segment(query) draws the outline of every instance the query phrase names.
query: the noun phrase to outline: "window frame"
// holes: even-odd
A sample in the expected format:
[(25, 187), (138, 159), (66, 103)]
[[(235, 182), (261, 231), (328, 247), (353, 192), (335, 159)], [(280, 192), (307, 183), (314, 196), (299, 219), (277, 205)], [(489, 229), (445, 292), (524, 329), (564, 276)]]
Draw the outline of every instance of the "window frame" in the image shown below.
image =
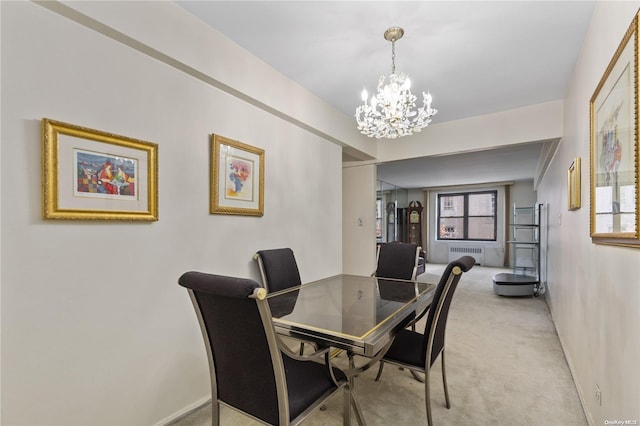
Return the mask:
[[(475, 191), (438, 193), (436, 198), (437, 202), (437, 212), (436, 237), (438, 241), (472, 241), (493, 242), (497, 241), (498, 211), (498, 190), (484, 190), (482, 191)], [(441, 236), (440, 229), (445, 226), (441, 224), (443, 218), (441, 209), (442, 205), (441, 199), (445, 197), (463, 197), (463, 216), (446, 216), (445, 219), (460, 218), (463, 220), (463, 238), (447, 238)], [(469, 215), (469, 195), (479, 195), (481, 194), (493, 194), (493, 215)], [(493, 218), (493, 239), (469, 238), (469, 218)]]

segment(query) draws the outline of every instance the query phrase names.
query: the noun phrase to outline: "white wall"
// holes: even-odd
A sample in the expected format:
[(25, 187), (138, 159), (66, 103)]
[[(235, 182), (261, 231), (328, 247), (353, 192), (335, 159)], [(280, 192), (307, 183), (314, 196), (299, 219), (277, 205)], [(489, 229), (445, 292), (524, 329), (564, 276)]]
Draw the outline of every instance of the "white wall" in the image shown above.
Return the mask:
[(369, 275), (375, 270), (376, 254), (376, 229), (375, 214), (376, 192), (371, 183), (376, 181), (376, 169), (374, 164), (358, 166), (343, 167), (343, 184), (342, 188), (343, 206), (343, 272), (348, 274), (363, 275)]
[[(342, 272), (342, 147), (321, 137), (322, 131), (311, 132), (230, 91), (215, 87), (215, 79), (196, 78), (164, 60), (120, 42), (121, 34), (95, 31), (85, 25), (32, 2), (1, 2), (2, 49), (2, 160), (1, 261), (2, 307), (2, 424), (7, 425), (148, 425), (158, 423), (209, 397), (209, 379), (203, 342), (187, 293), (176, 281), (184, 271), (197, 270), (259, 279), (252, 256), (257, 249), (287, 246), (294, 248), (304, 281)], [(159, 145), (159, 221), (151, 223), (45, 221), (41, 219), (40, 119), (45, 117), (153, 142)], [(260, 217), (209, 215), (209, 135), (214, 132), (265, 149), (265, 215)], [(210, 64), (244, 71), (244, 93), (264, 83), (257, 64), (250, 72), (224, 55), (236, 52), (213, 48), (203, 40), (186, 37), (202, 25), (175, 4), (145, 3), (146, 16), (134, 26), (147, 45), (172, 42), (149, 36), (155, 31), (188, 40), (179, 47), (182, 64), (206, 54)], [(141, 3), (76, 4), (110, 14), (112, 21), (126, 23)], [(326, 107), (293, 90), (286, 94), (291, 103), (305, 104), (309, 115)], [(165, 8), (172, 8), (176, 21), (165, 21)], [(282, 99), (282, 93), (274, 92), (269, 96)]]
[(513, 213), (513, 207), (514, 203), (518, 207), (524, 207), (533, 206), (537, 200), (537, 195), (533, 188), (533, 181), (525, 180), (527, 181), (515, 181), (510, 187), (510, 192), (509, 199), (510, 203), (508, 212), (510, 216), (509, 221)]
[[(640, 250), (592, 244), (589, 235), (589, 101), (599, 81), (640, 5), (638, 1), (628, 2), (598, 2), (564, 104), (563, 138), (546, 174), (538, 186), (538, 200), (545, 203), (548, 213), (548, 300), (559, 336), (590, 424), (601, 425), (608, 421), (640, 420), (640, 365), (637, 358), (640, 353), (640, 308), (640, 276), (637, 272), (640, 261)], [(567, 211), (567, 170), (576, 156), (582, 158), (581, 189), (582, 208), (575, 211)], [(598, 403), (594, 396), (596, 383), (602, 391), (602, 404)]]
[(218, 87), (251, 104), (271, 112), (343, 147), (353, 156), (359, 159), (370, 159), (376, 156), (376, 145), (354, 128), (352, 116), (343, 114), (298, 84), (289, 79), (224, 36), (171, 2), (165, 1), (133, 1), (123, 2), (101, 1), (71, 1), (59, 2), (47, 1), (44, 6), (100, 31), (149, 55), (167, 63), (213, 86)]
[(554, 101), (501, 112), (431, 125), (419, 133), (398, 143), (391, 143), (387, 140), (379, 140), (377, 153), (379, 161), (392, 161), (417, 157), (467, 152), (513, 145), (513, 144), (558, 139), (562, 133), (562, 101)]

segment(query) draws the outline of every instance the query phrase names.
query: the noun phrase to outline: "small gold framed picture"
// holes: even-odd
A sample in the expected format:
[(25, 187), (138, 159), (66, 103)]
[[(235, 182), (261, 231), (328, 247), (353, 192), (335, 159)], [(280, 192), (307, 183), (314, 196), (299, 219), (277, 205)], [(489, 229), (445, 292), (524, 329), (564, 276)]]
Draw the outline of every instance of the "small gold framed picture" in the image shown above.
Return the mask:
[(211, 163), (210, 184), (211, 188), (210, 201), (210, 213), (217, 214), (263, 216), (264, 212), (264, 150), (250, 145), (214, 134), (211, 135)]

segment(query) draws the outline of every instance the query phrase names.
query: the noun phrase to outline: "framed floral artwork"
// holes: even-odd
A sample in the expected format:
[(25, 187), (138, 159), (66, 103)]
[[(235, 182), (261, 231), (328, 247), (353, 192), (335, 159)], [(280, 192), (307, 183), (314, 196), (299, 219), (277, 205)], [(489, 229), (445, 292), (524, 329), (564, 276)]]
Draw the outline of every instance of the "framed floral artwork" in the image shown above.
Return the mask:
[(590, 101), (590, 233), (593, 243), (640, 247), (640, 241), (638, 231), (638, 112), (638, 50), (638, 15), (636, 15), (626, 33), (598, 85)]
[(264, 150), (250, 145), (214, 134), (212, 134), (211, 139), (210, 204), (210, 213), (219, 214), (263, 216), (264, 212)]
[(42, 139), (42, 215), (44, 219), (85, 220), (113, 220), (154, 221), (158, 220), (157, 166), (158, 146), (152, 143), (49, 119), (44, 117), (41, 121)]

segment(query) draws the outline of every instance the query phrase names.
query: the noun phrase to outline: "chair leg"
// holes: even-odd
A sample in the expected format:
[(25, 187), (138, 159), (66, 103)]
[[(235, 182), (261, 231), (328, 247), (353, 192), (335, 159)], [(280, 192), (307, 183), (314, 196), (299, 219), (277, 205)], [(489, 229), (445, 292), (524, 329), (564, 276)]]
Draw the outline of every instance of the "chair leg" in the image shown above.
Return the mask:
[(346, 385), (343, 392), (343, 426), (351, 426), (351, 392), (350, 388)]
[(429, 381), (430, 373), (430, 368), (428, 365), (425, 371), (425, 376), (424, 380), (425, 386), (425, 400), (428, 426), (433, 426), (432, 416), (431, 412), (430, 391), (430, 384), (429, 386), (430, 380)]
[(409, 370), (411, 374), (417, 382), (424, 383), (425, 380), (415, 371), (413, 370)]
[[(362, 426), (366, 425), (363, 413), (357, 400), (355, 393), (355, 383), (354, 376), (350, 376), (348, 379), (349, 382), (350, 400), (353, 407), (356, 418), (358, 425)], [(347, 354), (349, 362), (349, 368), (351, 369), (355, 368), (354, 354), (350, 350)]]
[(220, 422), (220, 408), (219, 404), (217, 400), (212, 400), (211, 402), (212, 406), (212, 410), (211, 425), (214, 426), (219, 426)]
[[(350, 384), (350, 396), (351, 404), (353, 407), (356, 418), (356, 420), (359, 426), (366, 426), (366, 422), (364, 418), (364, 415), (361, 408), (353, 389), (353, 388)], [(350, 417), (349, 420), (350, 422)]]
[(377, 374), (375, 378), (375, 381), (379, 381), (380, 378), (383, 371), (384, 363), (385, 362), (381, 360), (380, 362), (379, 360), (379, 369)]
[(451, 408), (450, 407), (450, 403), (448, 389), (446, 377), (445, 362), (445, 354), (444, 347), (443, 349), (440, 356), (441, 356), (442, 362), (442, 370), (443, 384), (445, 396), (446, 406), (447, 409)]

